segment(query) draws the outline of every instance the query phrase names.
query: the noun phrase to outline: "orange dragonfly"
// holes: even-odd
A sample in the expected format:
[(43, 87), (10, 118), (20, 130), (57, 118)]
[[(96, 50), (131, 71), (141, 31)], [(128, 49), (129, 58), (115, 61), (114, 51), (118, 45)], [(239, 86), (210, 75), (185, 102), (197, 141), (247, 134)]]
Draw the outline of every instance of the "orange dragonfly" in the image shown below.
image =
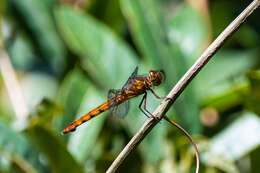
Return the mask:
[[(138, 72), (138, 67), (136, 67), (134, 71), (128, 79), (124, 86), (123, 85), (122, 89), (116, 90), (114, 89), (110, 89), (108, 93), (108, 100), (99, 106), (84, 115), (67, 126), (62, 132), (62, 134), (66, 134), (66, 133), (75, 131), (78, 126), (84, 123), (94, 117), (109, 109), (112, 115), (118, 115), (122, 117), (123, 116), (127, 114), (129, 109), (129, 99), (133, 98), (140, 95), (144, 94), (142, 99), (139, 105), (139, 109), (148, 117), (150, 117), (149, 115), (153, 116), (146, 108), (147, 91), (151, 91), (154, 96), (159, 99), (164, 99), (164, 97), (161, 97), (156, 94), (151, 88), (151, 87), (160, 85), (162, 81), (164, 76), (164, 72), (162, 70), (158, 71), (153, 70), (149, 71), (148, 75), (146, 76), (141, 76), (137, 74)], [(144, 110), (142, 109), (142, 105), (144, 102)]]

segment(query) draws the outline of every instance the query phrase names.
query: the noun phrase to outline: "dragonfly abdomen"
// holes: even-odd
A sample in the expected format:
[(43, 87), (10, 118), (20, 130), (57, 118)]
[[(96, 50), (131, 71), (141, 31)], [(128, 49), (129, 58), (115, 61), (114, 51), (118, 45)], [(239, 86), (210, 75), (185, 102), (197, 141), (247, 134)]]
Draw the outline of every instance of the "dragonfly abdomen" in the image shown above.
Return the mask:
[(66, 134), (66, 133), (75, 131), (77, 127), (89, 120), (105, 111), (109, 109), (109, 104), (107, 100), (106, 102), (105, 102), (96, 108), (92, 110), (78, 119), (73, 122), (65, 128), (62, 132), (62, 134)]

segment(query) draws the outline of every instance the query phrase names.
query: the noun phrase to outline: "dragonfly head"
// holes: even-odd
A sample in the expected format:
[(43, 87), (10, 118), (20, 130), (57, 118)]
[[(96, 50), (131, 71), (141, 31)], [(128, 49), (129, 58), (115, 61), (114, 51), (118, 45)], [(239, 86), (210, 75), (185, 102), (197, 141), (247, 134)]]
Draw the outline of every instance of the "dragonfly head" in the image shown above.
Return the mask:
[(150, 87), (155, 86), (159, 86), (162, 82), (164, 76), (164, 72), (162, 70), (158, 71), (150, 70), (152, 71), (149, 71), (147, 78), (148, 82), (150, 86)]

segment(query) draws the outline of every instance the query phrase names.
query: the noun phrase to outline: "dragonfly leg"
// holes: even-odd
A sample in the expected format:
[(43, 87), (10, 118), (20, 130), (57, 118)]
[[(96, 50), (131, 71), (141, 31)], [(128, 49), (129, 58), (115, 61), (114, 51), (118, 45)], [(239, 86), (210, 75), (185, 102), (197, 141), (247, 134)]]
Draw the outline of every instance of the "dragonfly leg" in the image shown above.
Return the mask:
[[(142, 103), (143, 105), (144, 100), (146, 100), (147, 95), (146, 91), (139, 105), (139, 109), (141, 110), (143, 114), (149, 118), (151, 117), (148, 115), (147, 114), (142, 108)], [(153, 116), (153, 115), (152, 114), (152, 116)]]
[(170, 98), (166, 97), (162, 97), (158, 96), (150, 87), (150, 90), (154, 96), (158, 99), (162, 99), (173, 100)]
[(154, 118), (154, 119), (158, 120), (160, 120), (156, 117), (150, 112), (146, 109), (146, 104), (147, 94), (145, 94), (144, 97), (144, 110)]

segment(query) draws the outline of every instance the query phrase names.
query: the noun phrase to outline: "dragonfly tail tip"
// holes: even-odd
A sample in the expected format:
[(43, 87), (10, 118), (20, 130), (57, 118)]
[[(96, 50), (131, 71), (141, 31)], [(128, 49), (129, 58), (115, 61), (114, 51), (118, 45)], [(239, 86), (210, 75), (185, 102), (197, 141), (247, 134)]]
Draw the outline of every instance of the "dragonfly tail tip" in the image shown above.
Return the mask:
[(65, 135), (67, 133), (64, 129), (61, 133), (61, 135)]

